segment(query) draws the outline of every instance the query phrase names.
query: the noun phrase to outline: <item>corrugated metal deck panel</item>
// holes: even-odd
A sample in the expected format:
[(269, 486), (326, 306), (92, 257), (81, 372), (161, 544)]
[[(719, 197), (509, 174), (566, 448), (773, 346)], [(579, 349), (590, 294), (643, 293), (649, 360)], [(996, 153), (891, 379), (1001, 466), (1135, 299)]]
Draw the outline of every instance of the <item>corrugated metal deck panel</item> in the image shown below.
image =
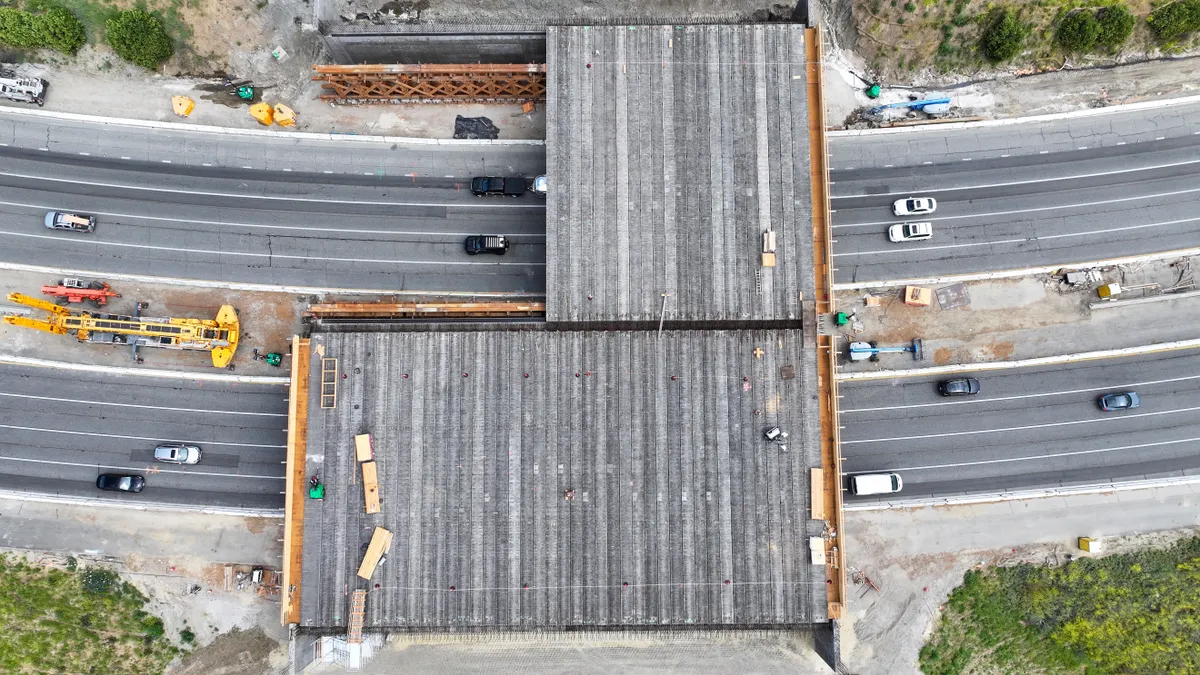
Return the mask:
[[(811, 413), (816, 371), (798, 331), (690, 332), (487, 332), (318, 334), (312, 342), (337, 358), (344, 373), (337, 409), (311, 411), (308, 468), (328, 485), (325, 500), (306, 505), (301, 626), (345, 626), (353, 589), (368, 589), (366, 628), (434, 629), (694, 625), (791, 625), (824, 621), (824, 568), (807, 564), (807, 537), (821, 535), (821, 522), (807, 520), (808, 469), (819, 464), (819, 447)], [(373, 434), (382, 503), (381, 514), (366, 515), (352, 438), (363, 431)], [(363, 550), (377, 524), (395, 533), (393, 547), (369, 584), (354, 577)], [(776, 423), (792, 434), (786, 451), (762, 438), (763, 429)], [(780, 367), (796, 365), (795, 379), (782, 379)]]
[[(547, 165), (552, 187), (547, 202), (547, 317), (553, 321), (657, 320), (662, 310), (662, 294), (667, 292), (667, 320), (753, 320), (794, 319), (800, 316), (801, 293), (810, 300), (814, 291), (805, 57), (802, 25), (745, 25), (741, 26), (696, 26), (552, 27), (548, 29)], [(761, 268), (762, 233), (771, 228), (777, 233), (777, 267)]]

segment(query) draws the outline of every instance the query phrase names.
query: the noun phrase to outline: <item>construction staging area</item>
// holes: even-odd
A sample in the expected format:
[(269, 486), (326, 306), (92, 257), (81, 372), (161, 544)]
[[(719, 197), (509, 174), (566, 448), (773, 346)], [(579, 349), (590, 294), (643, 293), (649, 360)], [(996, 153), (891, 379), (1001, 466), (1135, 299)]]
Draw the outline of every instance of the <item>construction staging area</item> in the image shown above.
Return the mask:
[[(323, 408), (318, 396), (309, 397), (306, 470), (328, 486), (324, 499), (305, 504), (299, 624), (314, 627), (347, 626), (353, 590), (367, 590), (366, 630), (688, 625), (777, 626), (825, 621), (825, 568), (809, 559), (809, 537), (821, 537), (823, 522), (809, 519), (811, 468), (820, 462), (815, 419), (808, 407), (817, 383), (797, 362), (801, 337), (798, 331), (587, 332), (582, 331), (471, 331), (314, 334), (311, 347), (336, 360), (337, 407)], [(381, 508), (371, 515), (354, 439), (370, 433)], [(356, 575), (377, 527), (394, 536), (385, 560), (367, 580)], [(763, 429), (776, 426), (789, 434), (786, 444), (767, 441)], [(322, 358), (313, 358), (309, 377), (319, 382)]]
[(800, 25), (548, 27), (547, 166), (553, 188), (547, 206), (547, 308), (550, 321), (798, 320), (803, 299), (813, 299), (813, 259), (805, 29)]

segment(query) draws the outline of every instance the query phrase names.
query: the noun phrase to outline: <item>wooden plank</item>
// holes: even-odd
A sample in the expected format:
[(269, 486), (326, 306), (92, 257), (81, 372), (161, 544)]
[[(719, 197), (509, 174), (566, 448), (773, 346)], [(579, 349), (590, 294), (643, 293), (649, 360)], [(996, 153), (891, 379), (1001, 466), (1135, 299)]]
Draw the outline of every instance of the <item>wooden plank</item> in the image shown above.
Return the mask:
[(310, 339), (294, 336), (292, 347), (293, 354), (290, 387), (288, 396), (287, 467), (285, 487), (284, 551), (281, 619), (282, 625), (297, 624), (300, 620), (300, 595), (302, 559), (304, 504), (304, 496), (306, 489), (306, 459), (310, 373)]
[(370, 461), (362, 463), (363, 483), (365, 498), (365, 505), (366, 513), (371, 514), (380, 513), (380, 504), (378, 490), (377, 469), (375, 461)]
[(810, 518), (818, 520), (825, 520), (825, 514), (824, 472), (822, 468), (814, 468), (810, 470), (810, 507), (811, 513)]
[(355, 448), (357, 461), (362, 462), (368, 462), (374, 459), (372, 444), (372, 439), (370, 434), (360, 434), (355, 436)]
[(391, 532), (381, 527), (376, 527), (369, 545), (357, 573), (359, 577), (370, 580), (380, 560), (390, 547), (393, 536)]

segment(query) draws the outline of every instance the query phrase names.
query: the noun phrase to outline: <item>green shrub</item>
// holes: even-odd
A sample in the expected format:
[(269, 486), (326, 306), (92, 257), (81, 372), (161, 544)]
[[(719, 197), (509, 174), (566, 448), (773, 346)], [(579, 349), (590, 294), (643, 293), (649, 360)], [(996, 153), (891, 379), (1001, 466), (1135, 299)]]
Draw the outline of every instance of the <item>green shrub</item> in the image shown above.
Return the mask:
[(28, 12), (0, 6), (0, 41), (13, 47), (29, 49), (43, 47), (43, 35), (39, 29), (35, 16)]
[(5, 7), (0, 9), (0, 42), (17, 48), (30, 49), (48, 47), (66, 54), (74, 54), (86, 41), (86, 32), (82, 23), (73, 13), (59, 6), (47, 5), (43, 13), (35, 13)]
[(1113, 49), (1119, 49), (1130, 37), (1136, 24), (1136, 17), (1123, 5), (1114, 5), (1099, 9), (1097, 19), (1099, 26), (1099, 33), (1097, 41), (1097, 46)]
[(1062, 18), (1057, 29), (1056, 36), (1057, 41), (1064, 51), (1074, 53), (1086, 53), (1093, 50), (1098, 40), (1100, 31), (1100, 24), (1093, 12), (1085, 9), (1071, 12)]
[(145, 630), (145, 634), (152, 639), (156, 639), (162, 637), (165, 632), (164, 624), (160, 618), (155, 616), (147, 616), (142, 620), (142, 624)]
[(113, 587), (118, 581), (118, 577), (116, 573), (107, 569), (95, 567), (90, 567), (83, 572), (81, 581), (83, 589), (88, 592), (97, 595), (101, 595), (108, 594)]
[(997, 63), (1009, 60), (1019, 54), (1024, 46), (1024, 41), (1029, 31), (1028, 26), (1022, 23), (1014, 12), (1008, 9), (1004, 9), (993, 12), (981, 37), (980, 45), (983, 55), (990, 61)]
[(194, 643), (196, 635), (191, 630), (185, 629), (180, 632), (180, 640), (186, 644), (190, 644)]
[(106, 40), (121, 58), (147, 69), (154, 70), (173, 55), (173, 47), (160, 19), (141, 9), (125, 10), (106, 21)]
[(1179, 38), (1200, 28), (1200, 0), (1181, 0), (1162, 7), (1150, 14), (1147, 18), (1148, 25), (1158, 41), (1165, 43), (1173, 42)]
[(45, 45), (63, 53), (73, 55), (87, 42), (87, 35), (84, 25), (74, 14), (64, 8), (52, 5), (47, 11), (39, 16), (39, 22), (45, 37)]

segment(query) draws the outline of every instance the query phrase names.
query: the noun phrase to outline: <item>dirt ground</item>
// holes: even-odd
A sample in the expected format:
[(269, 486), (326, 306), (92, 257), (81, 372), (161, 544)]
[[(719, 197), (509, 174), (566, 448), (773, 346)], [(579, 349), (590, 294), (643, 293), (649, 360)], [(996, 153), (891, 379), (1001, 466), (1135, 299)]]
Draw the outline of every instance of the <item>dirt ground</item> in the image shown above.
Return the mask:
[[(852, 316), (850, 322), (839, 330), (845, 341), (875, 341), (880, 346), (904, 346), (917, 337), (924, 340), (925, 361), (916, 364), (906, 355), (884, 355), (878, 363), (855, 364), (851, 370), (908, 368), (917, 365), (939, 365), (1011, 360), (1090, 351), (1103, 348), (1132, 347), (1195, 337), (1186, 330), (1174, 331), (1183, 317), (1189, 317), (1200, 308), (1200, 298), (1185, 298), (1134, 306), (1094, 308), (1092, 303), (1099, 303), (1098, 286), (1114, 281), (1128, 290), (1119, 297), (1123, 300), (1159, 295), (1164, 289), (1190, 290), (1196, 288), (1192, 266), (1197, 262), (1184, 259), (1102, 269), (1100, 280), (1073, 286), (1054, 275), (965, 283), (967, 305), (948, 309), (941, 307), (935, 291), (951, 285), (930, 286), (935, 293), (930, 307), (905, 305), (902, 288), (837, 292), (838, 309)], [(880, 297), (878, 307), (866, 306), (865, 296)]]
[[(287, 353), (292, 335), (300, 331), (302, 305), (295, 296), (279, 293), (249, 292), (203, 289), (112, 281), (112, 288), (123, 296), (110, 300), (103, 311), (131, 314), (137, 301), (149, 302), (143, 315), (213, 318), (222, 304), (232, 304), (238, 310), (242, 333), (237, 353), (234, 358), (235, 374), (287, 376), (287, 359), (279, 369), (253, 359), (253, 351)], [(0, 324), (0, 340), (5, 354), (44, 359), (118, 366), (133, 366), (128, 349), (96, 345), (82, 345), (69, 336), (59, 336), (23, 327)], [(190, 352), (148, 348), (140, 350), (145, 367), (213, 370), (207, 352)], [(41, 298), (40, 288), (57, 280), (42, 274), (2, 270), (0, 274), (0, 296), (14, 291)], [(22, 309), (0, 300), (0, 310)], [(89, 304), (71, 305), (73, 309), (95, 311)], [(42, 312), (30, 308), (30, 316), (40, 316)]]

